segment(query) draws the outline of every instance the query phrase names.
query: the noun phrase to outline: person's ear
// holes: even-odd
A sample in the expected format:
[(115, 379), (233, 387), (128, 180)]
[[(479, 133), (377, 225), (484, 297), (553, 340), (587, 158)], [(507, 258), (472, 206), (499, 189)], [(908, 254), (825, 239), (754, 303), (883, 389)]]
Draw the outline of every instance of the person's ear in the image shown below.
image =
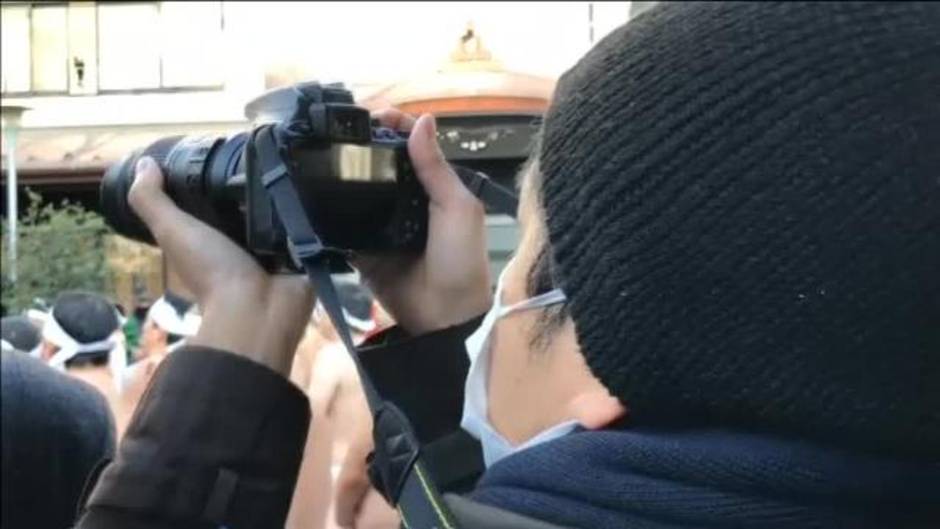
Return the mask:
[(158, 339), (162, 346), (167, 346), (169, 343), (169, 333), (161, 328), (154, 326), (155, 331), (158, 337)]
[(585, 391), (576, 396), (569, 404), (571, 415), (585, 428), (591, 430), (600, 429), (622, 418), (627, 413), (627, 409), (618, 399), (614, 397), (601, 385), (597, 383), (597, 387)]
[(57, 346), (48, 341), (44, 340), (42, 344), (41, 355), (41, 359), (46, 361), (50, 360), (54, 356), (58, 349)]

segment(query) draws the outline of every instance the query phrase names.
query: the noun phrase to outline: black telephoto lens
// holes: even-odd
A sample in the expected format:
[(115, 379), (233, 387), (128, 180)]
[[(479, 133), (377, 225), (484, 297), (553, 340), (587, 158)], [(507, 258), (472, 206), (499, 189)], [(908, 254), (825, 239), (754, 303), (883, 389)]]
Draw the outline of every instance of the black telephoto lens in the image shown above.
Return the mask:
[(158, 163), (165, 177), (165, 190), (180, 208), (221, 231), (239, 243), (243, 243), (245, 236), (243, 205), (244, 201), (243, 149), (247, 136), (245, 132), (228, 138), (220, 137), (175, 136), (160, 139), (145, 148), (132, 153), (106, 170), (100, 188), (100, 201), (105, 220), (120, 234), (138, 241), (154, 244), (155, 240), (146, 226), (133, 211), (127, 200), (129, 191), (134, 179), (136, 163), (143, 156), (150, 156)]

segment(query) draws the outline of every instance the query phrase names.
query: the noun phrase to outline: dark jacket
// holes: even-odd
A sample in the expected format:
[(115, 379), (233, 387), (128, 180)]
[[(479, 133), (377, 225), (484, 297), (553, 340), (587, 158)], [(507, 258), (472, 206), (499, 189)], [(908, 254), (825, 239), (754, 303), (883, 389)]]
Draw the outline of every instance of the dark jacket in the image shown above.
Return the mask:
[[(934, 527), (940, 516), (940, 468), (935, 464), (893, 461), (792, 440), (723, 431), (660, 431), (628, 427), (598, 432), (579, 432), (506, 458), (488, 470), (468, 500), (449, 495), (448, 500), (462, 528), (590, 528), (770, 527), (779, 528), (832, 527)], [(88, 502), (79, 528), (215, 528), (282, 527), (289, 506), (309, 421), (308, 403), (302, 393), (280, 376), (259, 365), (221, 351), (188, 346), (167, 360), (140, 404), (115, 461), (103, 472)], [(413, 421), (418, 438), (430, 447), (458, 432), (467, 362), (462, 343), (477, 321), (412, 340), (390, 331), (362, 350), (362, 357), (383, 395), (398, 404)], [(470, 457), (445, 467), (467, 470), (454, 476), (439, 471), (436, 477), (454, 491), (467, 485), (459, 482), (480, 459)]]

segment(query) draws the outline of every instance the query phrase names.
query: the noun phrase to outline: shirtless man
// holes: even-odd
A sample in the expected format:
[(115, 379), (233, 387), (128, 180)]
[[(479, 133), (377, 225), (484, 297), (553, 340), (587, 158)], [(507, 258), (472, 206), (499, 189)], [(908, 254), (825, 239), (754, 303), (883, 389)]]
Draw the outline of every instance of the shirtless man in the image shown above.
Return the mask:
[(43, 341), (40, 357), (52, 367), (90, 384), (105, 396), (114, 415), (117, 434), (120, 439), (134, 409), (122, 400), (119, 388), (119, 376), (126, 364), (126, 353), (118, 314), (113, 304), (101, 295), (85, 292), (71, 291), (62, 293), (58, 296), (44, 324), (42, 334)]
[[(355, 366), (323, 308), (318, 303), (292, 370), (292, 380), (306, 390), (310, 400), (316, 428), (311, 428), (287, 526), (291, 529), (332, 528), (338, 527), (335, 517), (336, 509), (335, 501), (311, 502), (310, 498), (331, 498), (322, 491), (333, 489), (341, 467), (347, 456), (351, 443), (363, 428), (371, 429), (371, 421), (368, 408)], [(339, 279), (336, 284), (345, 319), (355, 343), (359, 343), (379, 328), (375, 320), (381, 319), (380, 309), (367, 289), (351, 279)], [(372, 497), (366, 497), (358, 527), (389, 528), (399, 527), (397, 514), (376, 492)]]

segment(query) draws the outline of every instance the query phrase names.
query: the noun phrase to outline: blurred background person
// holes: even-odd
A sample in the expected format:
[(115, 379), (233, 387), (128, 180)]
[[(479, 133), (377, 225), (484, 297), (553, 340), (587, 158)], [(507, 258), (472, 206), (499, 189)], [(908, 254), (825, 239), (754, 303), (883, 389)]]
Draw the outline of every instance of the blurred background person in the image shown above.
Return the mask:
[(198, 332), (200, 317), (196, 314), (193, 302), (168, 290), (149, 307), (143, 320), (138, 347), (132, 355), (133, 362), (115, 375), (118, 379), (116, 386), (121, 403), (121, 408), (132, 414), (157, 368), (166, 356), (184, 344), (186, 339)]
[(9, 351), (16, 350), (28, 353), (34, 357), (39, 358), (42, 348), (41, 332), (39, 327), (34, 324), (27, 316), (21, 315), (4, 317), (0, 323), (0, 329), (2, 329), (2, 351)]
[(88, 383), (104, 395), (114, 415), (119, 438), (129, 421), (133, 408), (121, 399), (123, 376), (127, 363), (120, 318), (113, 304), (103, 296), (91, 292), (71, 291), (60, 294), (56, 299), (43, 327), (43, 342), (41, 356), (52, 368), (65, 371), (70, 375)]
[[(51, 368), (38, 359), (18, 352), (3, 350), (0, 362), (0, 399), (2, 403), (2, 481), (0, 488), (0, 527), (7, 529), (63, 529), (72, 526), (77, 513), (79, 501), (85, 483), (98, 463), (113, 456), (115, 445), (115, 424), (106, 399), (91, 386)], [(5, 334), (7, 319), (3, 320)]]
[(154, 303), (153, 297), (143, 288), (135, 288), (133, 294), (132, 308), (127, 315), (123, 328), (128, 355), (129, 362), (134, 362), (138, 356), (139, 349), (141, 345), (143, 325), (146, 320), (150, 308)]
[[(336, 490), (335, 483), (350, 446), (361, 430), (371, 428), (371, 418), (356, 368), (322, 305), (316, 304), (307, 333), (299, 348), (298, 356), (308, 355), (309, 361), (295, 361), (291, 379), (304, 381), (314, 417), (308, 436), (288, 525), (289, 529), (337, 528), (335, 496), (323, 492)], [(338, 297), (342, 306), (344, 319), (350, 330), (354, 343), (359, 344), (380, 328), (378, 321), (388, 321), (388, 317), (375, 300), (371, 292), (354, 277), (335, 277)], [(395, 528), (400, 523), (397, 514), (376, 492), (371, 498), (363, 491), (364, 498), (357, 524), (359, 528)], [(305, 366), (303, 373), (298, 373), (298, 362)]]
[(141, 359), (156, 356), (163, 356), (181, 346), (186, 338), (195, 334), (199, 326), (199, 317), (194, 311), (193, 302), (168, 290), (151, 305), (143, 323), (139, 347), (135, 359)]

